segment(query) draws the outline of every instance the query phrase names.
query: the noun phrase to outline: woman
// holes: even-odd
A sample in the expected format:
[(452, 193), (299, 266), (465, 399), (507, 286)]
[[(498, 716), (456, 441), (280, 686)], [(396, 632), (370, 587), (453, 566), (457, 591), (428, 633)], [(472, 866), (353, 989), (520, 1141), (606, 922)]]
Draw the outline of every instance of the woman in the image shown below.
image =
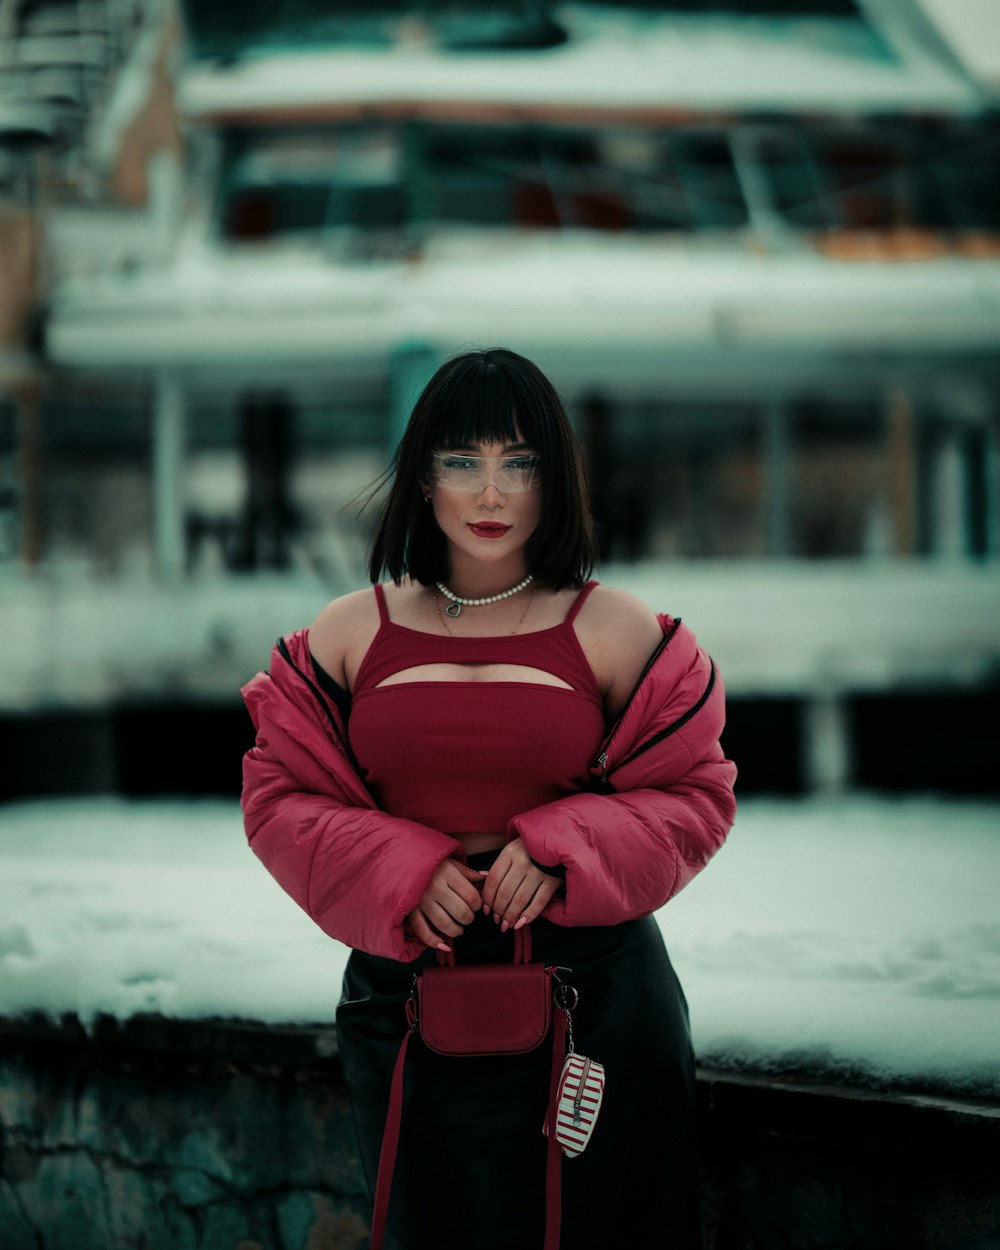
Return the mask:
[[(326, 932), (352, 947), (337, 1018), (339, 1047), (368, 1181), (373, 1190), (394, 1064), (414, 971), (452, 950), (458, 962), (510, 962), (514, 932), (531, 923), (533, 958), (570, 969), (581, 999), (573, 1016), (576, 1050), (604, 1064), (608, 1080), (600, 1119), (586, 1152), (562, 1164), (562, 1245), (568, 1249), (663, 1245), (682, 1250), (699, 1245), (693, 1119), (694, 1076), (685, 1004), (652, 913), (689, 881), (721, 844), (732, 822), (734, 768), (719, 748), (724, 696), (711, 662), (681, 623), (652, 613), (636, 598), (586, 580), (596, 554), (580, 454), (559, 398), (535, 365), (508, 350), (465, 353), (442, 366), (419, 397), (400, 446), (369, 565), (374, 588), (334, 600), (310, 627), (278, 642), (268, 676), (260, 673), (243, 691), (259, 734), (245, 761), (244, 810), (249, 843), (275, 877)], [(548, 1049), (515, 1056), (450, 1060), (414, 1044), (410, 1049), (400, 1151), (392, 1191), (387, 1244), (402, 1250), (531, 1250), (542, 1245)]]

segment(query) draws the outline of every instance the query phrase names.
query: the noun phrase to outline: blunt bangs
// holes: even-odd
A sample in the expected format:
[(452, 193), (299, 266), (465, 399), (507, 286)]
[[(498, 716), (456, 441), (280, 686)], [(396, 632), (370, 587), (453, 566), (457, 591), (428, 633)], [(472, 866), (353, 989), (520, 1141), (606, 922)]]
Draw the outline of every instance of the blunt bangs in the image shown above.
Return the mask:
[(465, 353), (446, 362), (435, 373), (416, 402), (394, 461), (392, 487), (384, 508), (373, 545), (369, 569), (373, 583), (386, 571), (397, 584), (407, 574), (426, 586), (450, 576), (447, 542), (422, 498), (434, 450), (455, 449), (480, 443), (526, 444), (539, 453), (543, 497), (540, 523), (525, 547), (530, 569), (538, 581), (553, 589), (582, 584), (594, 566), (596, 547), (581, 452), (560, 400), (550, 382), (532, 362), (508, 350), (499, 348)]
[(458, 371), (443, 389), (429, 416), (426, 441), (424, 449), (428, 458), (433, 450), (459, 448), (481, 442), (516, 443), (520, 434), (527, 442), (533, 442), (514, 415), (518, 403), (509, 380), (499, 369), (489, 370), (477, 367)]

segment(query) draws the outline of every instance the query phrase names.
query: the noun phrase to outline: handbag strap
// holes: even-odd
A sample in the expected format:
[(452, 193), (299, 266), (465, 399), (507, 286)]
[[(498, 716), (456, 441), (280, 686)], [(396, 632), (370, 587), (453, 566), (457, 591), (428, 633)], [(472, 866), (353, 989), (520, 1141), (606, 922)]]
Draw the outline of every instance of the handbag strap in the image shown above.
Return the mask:
[[(526, 925), (518, 930), (514, 930), (513, 959), (513, 964), (525, 964), (531, 962), (532, 954), (532, 943), (530, 925)], [(449, 952), (437, 951), (437, 959), (440, 966), (455, 966), (456, 961), (453, 947)]]
[(390, 1090), (389, 1104), (380, 1155), (371, 1229), (370, 1250), (381, 1250), (387, 1218), (391, 1188), (399, 1142), (402, 1109), (403, 1075), (408, 1045), (415, 1028), (412, 1023), (402, 1041), (394, 1067)]
[(546, 1218), (543, 1250), (559, 1250), (561, 1217), (561, 1175), (562, 1149), (556, 1131), (561, 1073), (565, 1055), (566, 1011), (557, 1006), (554, 1011), (552, 1034), (552, 1060), (550, 1080), (549, 1103), (546, 1119), (548, 1134), (546, 1154)]
[[(561, 1215), (561, 1147), (555, 1131), (558, 1108), (558, 1092), (565, 1051), (566, 1011), (557, 1005), (553, 1012), (552, 1053), (548, 1106), (545, 1121), (548, 1131), (546, 1154), (546, 1212), (543, 1250), (559, 1250)], [(390, 1097), (379, 1162), (370, 1238), (370, 1250), (382, 1250), (392, 1184), (399, 1144), (403, 1101), (403, 1076), (409, 1041), (415, 1029), (415, 1020), (408, 1011), (409, 1028), (401, 1044), (394, 1067), (390, 1090)]]

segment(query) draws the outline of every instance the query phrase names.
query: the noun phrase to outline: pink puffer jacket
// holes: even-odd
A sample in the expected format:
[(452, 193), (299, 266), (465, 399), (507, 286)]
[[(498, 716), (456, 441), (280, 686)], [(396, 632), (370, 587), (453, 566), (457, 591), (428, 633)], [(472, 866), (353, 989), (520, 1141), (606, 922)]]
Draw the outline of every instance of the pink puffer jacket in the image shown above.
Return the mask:
[[(663, 905), (705, 865), (722, 843), (733, 821), (735, 766), (725, 759), (718, 741), (724, 722), (724, 694), (714, 666), (686, 627), (662, 615), (664, 636), (620, 718), (609, 732), (593, 770), (595, 788), (519, 814), (510, 821), (507, 837), (522, 836), (532, 858), (545, 865), (566, 865), (566, 888), (545, 908), (545, 918), (562, 925), (610, 925), (645, 915)], [(425, 946), (404, 932), (403, 920), (419, 903), (438, 865), (448, 857), (465, 858), (460, 841), (420, 823), (391, 816), (377, 808), (356, 770), (341, 717), (315, 684), (305, 629), (280, 640), (272, 654), (270, 673), (258, 673), (242, 691), (257, 732), (256, 744), (244, 758), (243, 812), (249, 844), (278, 882), (326, 933), (353, 948), (407, 962), (421, 955)]]

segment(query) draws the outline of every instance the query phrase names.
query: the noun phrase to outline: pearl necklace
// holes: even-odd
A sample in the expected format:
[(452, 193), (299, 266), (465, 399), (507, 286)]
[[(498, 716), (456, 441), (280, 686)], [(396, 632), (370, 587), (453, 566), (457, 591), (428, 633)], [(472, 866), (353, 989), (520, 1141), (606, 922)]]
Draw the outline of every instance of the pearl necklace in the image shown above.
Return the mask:
[[(538, 592), (537, 586), (529, 598), (526, 608), (514, 628), (510, 631), (512, 635), (516, 635), (527, 616)], [(447, 634), (454, 638), (463, 636), (454, 634), (442, 613), (438, 596), (433, 596), (436, 610), (440, 620)]]
[(435, 586), (442, 595), (450, 601), (444, 612), (453, 619), (460, 615), (463, 606), (485, 606), (513, 596), (525, 588), (534, 580), (532, 574), (528, 574), (523, 580), (513, 587), (507, 590), (493, 595), (480, 598), (466, 598), (456, 595), (440, 582), (436, 582)]

